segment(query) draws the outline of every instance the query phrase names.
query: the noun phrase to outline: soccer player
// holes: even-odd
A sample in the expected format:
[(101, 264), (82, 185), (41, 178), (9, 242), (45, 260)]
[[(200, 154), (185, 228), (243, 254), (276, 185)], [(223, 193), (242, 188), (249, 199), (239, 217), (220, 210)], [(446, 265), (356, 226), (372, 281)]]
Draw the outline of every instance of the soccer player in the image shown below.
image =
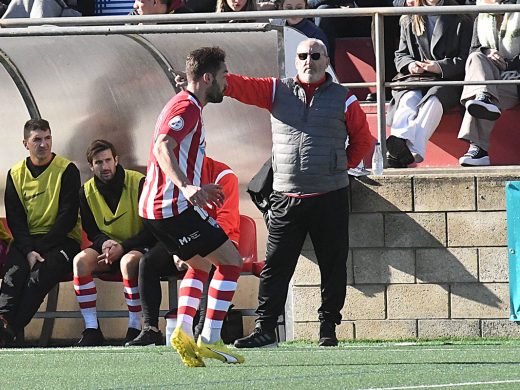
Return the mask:
[[(172, 261), (172, 255), (167, 252), (162, 245), (156, 245), (141, 258), (139, 265), (139, 290), (143, 311), (144, 328), (137, 338), (127, 343), (126, 346), (135, 346), (158, 345), (162, 344), (163, 337), (158, 327), (158, 320), (161, 298), (161, 292), (160, 281), (161, 277), (177, 275), (184, 269), (185, 263), (175, 256), (176, 264)], [(202, 183), (212, 183), (221, 185), (225, 198), (223, 205), (217, 208), (207, 209), (209, 215), (214, 218), (232, 242), (238, 247), (240, 225), (238, 180), (237, 175), (225, 164), (205, 156), (204, 160), (201, 179)], [(208, 298), (208, 292), (205, 288), (201, 297), (199, 312), (199, 322), (193, 327), (196, 340), (203, 330)], [(212, 279), (215, 268), (213, 266), (208, 279)], [(207, 332), (211, 332), (211, 328), (205, 328)]]
[(143, 226), (137, 211), (139, 194), (144, 182), (144, 175), (138, 172), (126, 169), (119, 164), (117, 152), (113, 144), (105, 140), (95, 140), (90, 145), (86, 154), (89, 165), (94, 176), (84, 184), (79, 192), (80, 210), (83, 228), (92, 244), (75, 256), (73, 261), (74, 287), (76, 295), (85, 324), (85, 330), (76, 346), (97, 346), (103, 344), (104, 338), (98, 324), (96, 308), (97, 293), (95, 283), (92, 276), (92, 272), (108, 272), (120, 269), (123, 277), (124, 292), (129, 312), (128, 328), (124, 343), (134, 339), (141, 331), (141, 306), (138, 288), (138, 270), (140, 258), (155, 241), (149, 233), (143, 231)]
[(49, 122), (43, 119), (31, 119), (25, 123), (23, 145), (29, 151), (29, 156), (12, 167), (8, 173), (5, 194), (5, 203), (7, 222), (13, 236), (13, 241), (9, 249), (4, 267), (5, 273), (0, 292), (0, 347), (13, 341), (15, 335), (29, 323), (49, 291), (72, 270), (72, 258), (80, 251), (81, 235), (81, 226), (78, 216), (78, 193), (80, 186), (80, 174), (76, 166), (70, 161), (52, 152), (52, 136)]
[[(205, 131), (201, 115), (203, 107), (210, 102), (218, 103), (222, 101), (225, 88), (227, 70), (224, 51), (216, 47), (204, 47), (191, 52), (186, 60), (187, 89), (173, 97), (163, 109), (157, 121), (149, 156), (146, 180), (139, 204), (139, 211), (145, 225), (169, 251), (188, 263), (189, 267), (181, 284), (179, 293), (178, 324), (170, 340), (185, 365), (191, 367), (204, 366), (203, 358), (214, 358), (227, 363), (242, 363), (245, 359), (224, 345), (220, 336), (223, 321), (235, 292), (243, 261), (236, 248), (213, 218), (209, 216), (203, 207), (221, 207), (225, 198), (219, 185), (212, 184), (201, 184), (201, 173), (205, 150)], [(217, 268), (210, 284), (205, 327), (196, 344), (193, 338), (192, 322), (200, 301), (203, 287), (208, 278), (211, 262)]]

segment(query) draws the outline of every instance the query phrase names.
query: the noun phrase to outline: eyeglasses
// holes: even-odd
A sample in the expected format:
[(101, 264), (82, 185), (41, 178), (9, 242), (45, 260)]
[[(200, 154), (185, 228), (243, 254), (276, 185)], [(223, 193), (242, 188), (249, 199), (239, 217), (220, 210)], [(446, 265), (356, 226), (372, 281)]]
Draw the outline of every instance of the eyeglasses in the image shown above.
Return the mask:
[(322, 54), (317, 52), (315, 53), (298, 53), (297, 55), (299, 59), (303, 61), (306, 60), (309, 55), (312, 60), (316, 61), (320, 59)]

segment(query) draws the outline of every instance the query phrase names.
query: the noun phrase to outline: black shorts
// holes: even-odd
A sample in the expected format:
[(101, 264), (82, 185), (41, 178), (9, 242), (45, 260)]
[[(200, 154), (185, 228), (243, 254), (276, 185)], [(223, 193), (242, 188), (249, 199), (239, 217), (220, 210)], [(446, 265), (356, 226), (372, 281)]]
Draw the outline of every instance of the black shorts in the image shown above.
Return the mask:
[(175, 253), (181, 260), (188, 260), (197, 255), (204, 257), (217, 249), (228, 240), (228, 237), (215, 220), (209, 216), (204, 212), (198, 212), (193, 208), (189, 208), (177, 216), (160, 220), (143, 219), (143, 223), (166, 248), (171, 253)]

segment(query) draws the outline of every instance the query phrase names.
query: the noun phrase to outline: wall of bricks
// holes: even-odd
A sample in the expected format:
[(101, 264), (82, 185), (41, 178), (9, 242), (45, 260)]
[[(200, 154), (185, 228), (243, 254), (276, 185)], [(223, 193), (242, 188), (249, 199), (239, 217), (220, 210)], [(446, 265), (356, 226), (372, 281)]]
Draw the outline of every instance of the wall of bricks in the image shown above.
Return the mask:
[[(509, 320), (509, 300), (505, 184), (509, 180), (520, 180), (518, 172), (511, 168), (502, 167), (481, 170), (459, 169), (425, 173), (397, 174), (356, 178), (351, 180), (350, 249), (348, 263), (347, 299), (342, 312), (343, 322), (338, 328), (338, 337), (345, 339), (393, 339), (459, 337), (520, 337), (520, 326)], [(295, 322), (289, 326), (289, 335), (296, 339), (317, 339), (319, 326), (317, 310), (320, 304), (320, 277), (312, 245), (307, 241), (292, 281), (292, 296), (287, 308)]]

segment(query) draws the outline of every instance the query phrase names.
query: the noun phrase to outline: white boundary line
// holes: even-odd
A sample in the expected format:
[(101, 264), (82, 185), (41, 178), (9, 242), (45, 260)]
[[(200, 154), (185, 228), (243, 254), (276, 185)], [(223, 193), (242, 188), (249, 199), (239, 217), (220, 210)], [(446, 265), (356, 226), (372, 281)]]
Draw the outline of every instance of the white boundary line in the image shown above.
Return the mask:
[(520, 378), (515, 380), (491, 381), (473, 382), (451, 383), (444, 384), (426, 385), (405, 386), (397, 387), (382, 387), (374, 388), (356, 389), (359, 390), (395, 390), (418, 389), (438, 388), (453, 387), (457, 387), (477, 385), (507, 384), (510, 383), (520, 383)]

